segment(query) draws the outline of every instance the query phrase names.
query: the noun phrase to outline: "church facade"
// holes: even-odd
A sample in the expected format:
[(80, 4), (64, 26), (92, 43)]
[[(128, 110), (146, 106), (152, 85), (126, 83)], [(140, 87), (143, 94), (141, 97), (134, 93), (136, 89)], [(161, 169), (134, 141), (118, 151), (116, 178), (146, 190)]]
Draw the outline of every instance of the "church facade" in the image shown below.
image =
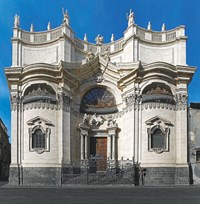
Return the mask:
[(132, 160), (138, 167), (144, 185), (189, 184), (189, 171), (187, 150), (188, 130), (187, 107), (188, 87), (196, 68), (186, 64), (186, 45), (185, 26), (180, 26), (171, 30), (166, 30), (164, 23), (160, 31), (153, 31), (149, 22), (147, 29), (139, 27), (134, 20), (134, 14), (131, 10), (128, 19), (128, 25), (121, 39), (116, 39), (112, 34), (110, 43), (104, 43), (103, 36), (97, 35), (95, 44), (88, 42), (86, 34), (83, 40), (76, 38), (70, 26), (68, 12), (64, 14), (63, 21), (60, 27), (51, 30), (50, 22), (45, 32), (34, 32), (33, 24), (28, 32), (20, 28), (19, 16), (15, 15), (12, 42), (12, 66), (5, 69), (11, 95), (12, 153), (12, 159), (10, 169), (10, 184), (29, 185), (39, 184), (60, 185), (63, 168), (75, 174), (81, 166), (94, 158), (96, 166), (93, 173), (104, 172), (108, 171), (108, 159), (120, 171), (119, 160)]

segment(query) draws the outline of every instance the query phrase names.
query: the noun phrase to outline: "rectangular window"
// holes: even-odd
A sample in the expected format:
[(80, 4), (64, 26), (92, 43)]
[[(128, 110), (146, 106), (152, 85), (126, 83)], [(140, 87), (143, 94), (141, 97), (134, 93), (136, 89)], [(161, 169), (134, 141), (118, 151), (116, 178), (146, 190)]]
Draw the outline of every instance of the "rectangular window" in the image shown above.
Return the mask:
[(196, 161), (199, 162), (200, 162), (200, 150), (197, 150), (196, 153)]

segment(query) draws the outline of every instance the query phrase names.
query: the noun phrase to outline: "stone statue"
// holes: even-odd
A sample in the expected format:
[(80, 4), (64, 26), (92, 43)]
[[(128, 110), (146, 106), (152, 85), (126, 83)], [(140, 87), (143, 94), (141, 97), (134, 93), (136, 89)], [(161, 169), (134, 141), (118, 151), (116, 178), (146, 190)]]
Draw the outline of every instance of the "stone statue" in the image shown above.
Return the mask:
[(108, 49), (109, 48), (107, 48), (104, 54), (104, 59), (108, 61), (110, 61), (110, 53)]
[(167, 30), (166, 29), (166, 26), (164, 22), (161, 29), (163, 31)]
[(108, 119), (107, 127), (117, 127), (116, 121), (111, 118)]
[(94, 59), (95, 56), (91, 49), (90, 50), (87, 55), (87, 61), (89, 61), (93, 59)]
[(14, 20), (14, 26), (15, 28), (19, 28), (20, 24), (20, 17), (16, 14), (15, 13)]
[(147, 28), (148, 30), (152, 30), (151, 22), (149, 20)]
[(67, 9), (64, 14), (64, 8), (63, 10), (63, 23), (67, 23), (65, 24), (69, 25), (69, 17)]
[(84, 125), (88, 126), (89, 124), (89, 116), (85, 113), (83, 117), (83, 121), (82, 125)]
[(48, 31), (51, 30), (51, 26), (50, 22), (48, 22), (47, 29)]
[(133, 24), (134, 24), (134, 14), (131, 8), (130, 11), (129, 15), (127, 14), (128, 23), (128, 27)]
[(94, 115), (91, 117), (90, 122), (91, 125), (94, 125), (98, 127), (103, 123), (103, 120), (101, 116), (97, 116), (95, 112)]
[(30, 27), (30, 32), (34, 32), (34, 27), (32, 23)]
[(97, 45), (99, 45), (103, 44), (104, 39), (103, 36), (100, 36), (99, 33), (95, 39)]
[(111, 42), (114, 42), (114, 39), (115, 37), (113, 33), (111, 36)]
[(88, 40), (86, 32), (84, 36), (84, 41), (86, 41), (87, 43)]

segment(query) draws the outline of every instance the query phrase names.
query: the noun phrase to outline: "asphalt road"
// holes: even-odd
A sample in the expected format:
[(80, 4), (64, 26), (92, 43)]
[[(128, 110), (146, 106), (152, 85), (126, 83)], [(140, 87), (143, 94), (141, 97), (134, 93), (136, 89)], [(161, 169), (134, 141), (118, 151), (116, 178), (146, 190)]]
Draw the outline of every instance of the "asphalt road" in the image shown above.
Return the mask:
[(5, 186), (2, 183), (2, 187), (0, 189), (0, 204), (61, 204), (108, 204), (130, 204), (134, 203), (141, 204), (187, 204), (200, 204), (200, 187), (147, 187), (139, 187), (117, 186), (82, 186), (60, 187), (59, 188), (49, 187), (44, 188), (42, 187), (36, 188), (24, 187), (16, 188)]

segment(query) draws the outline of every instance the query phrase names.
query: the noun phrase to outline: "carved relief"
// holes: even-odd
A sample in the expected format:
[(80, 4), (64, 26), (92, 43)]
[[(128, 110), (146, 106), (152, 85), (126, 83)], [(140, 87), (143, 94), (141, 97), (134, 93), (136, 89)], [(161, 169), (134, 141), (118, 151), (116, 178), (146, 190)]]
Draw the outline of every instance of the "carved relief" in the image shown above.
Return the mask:
[(69, 106), (71, 102), (71, 98), (65, 94), (64, 93), (60, 93), (59, 95), (58, 93), (58, 101), (60, 104), (64, 104)]
[(141, 94), (131, 94), (125, 97), (125, 101), (126, 105), (138, 104), (142, 103), (141, 102), (142, 97)]
[(103, 75), (100, 71), (95, 77), (95, 81), (98, 83), (102, 83), (104, 79)]

